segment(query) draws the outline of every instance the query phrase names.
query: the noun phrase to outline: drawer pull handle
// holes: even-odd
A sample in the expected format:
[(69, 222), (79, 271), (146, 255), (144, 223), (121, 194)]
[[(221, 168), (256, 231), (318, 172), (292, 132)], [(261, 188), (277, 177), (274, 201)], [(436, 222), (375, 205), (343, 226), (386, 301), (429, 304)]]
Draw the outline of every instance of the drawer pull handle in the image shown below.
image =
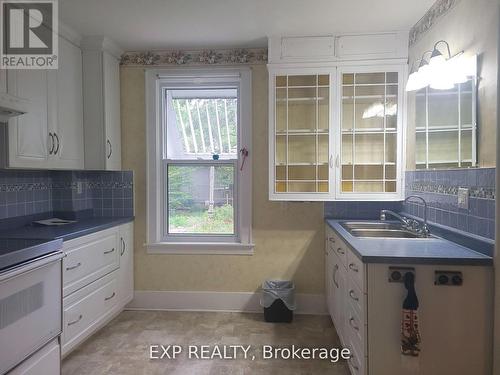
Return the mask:
[(113, 292), (111, 296), (107, 297), (105, 297), (105, 301), (111, 300), (111, 299), (115, 297), (115, 292)]
[(359, 270), (354, 263), (350, 263), (349, 265), (349, 269), (350, 269), (355, 272), (359, 272)]
[(333, 237), (329, 237), (329, 241), (333, 243), (335, 243), (335, 239)]
[(349, 295), (353, 300), (358, 301), (359, 301), (359, 299), (355, 294), (353, 290), (352, 289), (349, 291)]
[(81, 313), (78, 318), (75, 320), (71, 322), (67, 322), (69, 323), (66, 325), (70, 326), (75, 324), (82, 320), (83, 316)]
[(60, 147), (60, 143), (59, 136), (54, 131), (53, 135), (55, 138), (57, 142), (56, 147), (56, 148), (53, 152), (54, 155), (57, 155), (59, 151)]
[(121, 255), (122, 257), (126, 249), (126, 245), (124, 239), (123, 241), (123, 237), (121, 237), (122, 248)]
[(72, 266), (66, 267), (66, 271), (69, 271), (77, 268), (81, 266), (81, 262), (78, 262), (76, 265)]
[(110, 249), (112, 250), (104, 251), (104, 254), (109, 254), (115, 251), (115, 248)]
[(108, 146), (109, 144), (109, 152), (107, 156), (107, 159), (111, 159), (110, 158), (112, 154), (112, 145), (109, 139), (106, 140)]
[(337, 270), (338, 272), (339, 266), (336, 264), (335, 264), (332, 275), (333, 280), (334, 284), (337, 287), (335, 288), (339, 288), (339, 284), (337, 282), (335, 278), (336, 274)]
[(341, 254), (342, 255), (346, 254), (345, 253), (345, 252), (342, 248), (338, 247), (340, 248), (337, 248), (337, 252)]
[(359, 327), (358, 326), (354, 324), (355, 319), (352, 317), (350, 317), (349, 322), (352, 327), (357, 331), (359, 331)]

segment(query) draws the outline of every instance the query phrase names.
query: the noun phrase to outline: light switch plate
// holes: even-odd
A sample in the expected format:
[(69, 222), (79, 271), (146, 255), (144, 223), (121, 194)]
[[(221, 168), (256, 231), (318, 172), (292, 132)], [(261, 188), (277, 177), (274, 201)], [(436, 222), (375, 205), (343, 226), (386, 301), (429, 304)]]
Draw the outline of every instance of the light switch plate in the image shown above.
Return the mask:
[(80, 181), (78, 181), (77, 184), (77, 194), (82, 194), (83, 192), (83, 183)]
[(467, 188), (458, 188), (458, 207), (462, 209), (468, 209), (469, 207), (469, 189)]

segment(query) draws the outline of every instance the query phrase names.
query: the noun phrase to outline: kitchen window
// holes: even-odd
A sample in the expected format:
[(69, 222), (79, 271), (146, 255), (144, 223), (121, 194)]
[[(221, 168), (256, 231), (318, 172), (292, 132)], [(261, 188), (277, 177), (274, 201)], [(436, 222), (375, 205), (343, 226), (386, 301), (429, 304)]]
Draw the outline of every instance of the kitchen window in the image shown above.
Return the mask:
[(249, 69), (202, 70), (179, 70), (151, 71), (147, 72), (148, 135), (148, 251), (155, 253), (194, 253), (247, 254), (252, 252), (251, 224), (251, 73)]

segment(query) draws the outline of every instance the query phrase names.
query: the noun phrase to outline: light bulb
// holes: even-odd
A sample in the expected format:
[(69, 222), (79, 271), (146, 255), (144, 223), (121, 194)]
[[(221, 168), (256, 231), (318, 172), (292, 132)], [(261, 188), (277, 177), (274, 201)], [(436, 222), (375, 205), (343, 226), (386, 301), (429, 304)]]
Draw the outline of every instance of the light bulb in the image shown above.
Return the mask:
[(445, 78), (443, 79), (433, 80), (430, 85), (430, 88), (437, 90), (449, 90), (455, 87), (454, 82)]
[(410, 91), (414, 91), (418, 89), (419, 81), (419, 76), (418, 72), (414, 72), (409, 75), (406, 87), (406, 91), (408, 92)]

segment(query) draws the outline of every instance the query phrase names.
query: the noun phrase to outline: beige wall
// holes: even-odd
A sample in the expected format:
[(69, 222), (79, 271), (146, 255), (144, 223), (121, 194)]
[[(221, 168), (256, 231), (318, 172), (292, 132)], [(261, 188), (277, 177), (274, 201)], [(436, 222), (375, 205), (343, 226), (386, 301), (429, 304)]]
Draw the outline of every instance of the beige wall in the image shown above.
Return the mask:
[(146, 241), (146, 157), (144, 68), (122, 67), (121, 72), (122, 155), (124, 168), (134, 170), (135, 226), (135, 290), (200, 291), (255, 291), (264, 279), (273, 277), (294, 279), (299, 293), (322, 293), (324, 282), (324, 254), (323, 203), (281, 203), (268, 201), (268, 151), (267, 70), (264, 65), (252, 66), (253, 76), (253, 178), (253, 234), (256, 254), (251, 256), (194, 255), (148, 255), (143, 245)]
[[(409, 49), (410, 64), (421, 57), (426, 50), (432, 50), (434, 43), (442, 39), (446, 40), (450, 45), (451, 53), (454, 54), (462, 50), (469, 54), (478, 54), (478, 106), (477, 110), (478, 118), (478, 161), (480, 167), (492, 167), (496, 165), (496, 149), (497, 101), (498, 31), (499, 18), (498, 9), (498, 0), (462, 0), (444, 16)], [(408, 98), (407, 166), (408, 171), (415, 169), (415, 154), (414, 147), (415, 143), (414, 128), (414, 95), (410, 94)]]

